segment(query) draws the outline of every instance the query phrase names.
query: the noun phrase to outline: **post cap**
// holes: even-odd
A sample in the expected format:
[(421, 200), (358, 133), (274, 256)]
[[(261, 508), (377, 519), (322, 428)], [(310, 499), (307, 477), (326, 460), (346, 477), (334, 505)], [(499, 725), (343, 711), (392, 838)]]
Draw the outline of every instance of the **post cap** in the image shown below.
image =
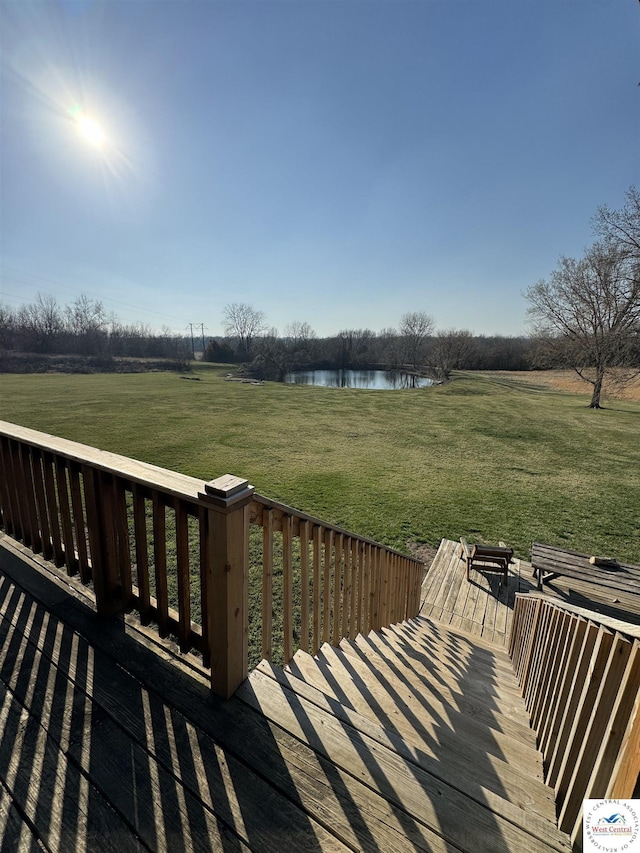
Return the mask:
[(199, 498), (206, 499), (223, 506), (229, 506), (243, 500), (247, 500), (251, 498), (255, 490), (253, 486), (249, 484), (247, 480), (230, 474), (224, 475), (204, 484), (204, 492), (199, 492)]

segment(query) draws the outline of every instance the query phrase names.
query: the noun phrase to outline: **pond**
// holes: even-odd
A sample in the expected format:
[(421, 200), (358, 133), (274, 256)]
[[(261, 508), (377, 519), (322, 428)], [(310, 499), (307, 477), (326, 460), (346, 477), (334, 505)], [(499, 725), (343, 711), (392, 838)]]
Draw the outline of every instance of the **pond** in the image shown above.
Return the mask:
[(285, 384), (305, 384), (326, 387), (343, 387), (376, 390), (395, 390), (424, 387), (432, 385), (432, 380), (415, 374), (402, 371), (373, 370), (331, 369), (296, 371), (287, 374), (284, 379)]

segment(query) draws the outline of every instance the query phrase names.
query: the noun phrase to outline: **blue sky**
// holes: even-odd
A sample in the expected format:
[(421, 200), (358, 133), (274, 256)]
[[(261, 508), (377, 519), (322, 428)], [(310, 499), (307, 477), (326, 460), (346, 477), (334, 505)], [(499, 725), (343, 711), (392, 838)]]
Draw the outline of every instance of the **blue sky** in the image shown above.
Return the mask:
[[(2, 1), (0, 269), (0, 300), (15, 308), (45, 292), (66, 304), (82, 293), (99, 299), (125, 323), (138, 321), (182, 332), (188, 322), (205, 324), (208, 334), (221, 334), (221, 309), (230, 302), (251, 302), (280, 331), (293, 320), (306, 321), (322, 336), (347, 328), (395, 326), (405, 311), (426, 310), (441, 328), (468, 328), (479, 334), (521, 334), (526, 328), (524, 288), (549, 274), (561, 254), (578, 255), (592, 239), (590, 220), (600, 203), (621, 208), (626, 188), (640, 182), (640, 7), (632, 0), (274, 0), (219, 2), (208, 0), (56, 0), (44, 3)], [(98, 121), (107, 139), (98, 147), (82, 136), (71, 110)]]

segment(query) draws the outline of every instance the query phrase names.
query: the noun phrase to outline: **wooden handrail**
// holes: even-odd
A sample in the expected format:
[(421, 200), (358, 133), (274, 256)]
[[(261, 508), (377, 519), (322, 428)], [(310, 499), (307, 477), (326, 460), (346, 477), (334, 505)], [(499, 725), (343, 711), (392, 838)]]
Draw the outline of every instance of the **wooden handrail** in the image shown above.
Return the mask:
[[(419, 611), (419, 597), (424, 567), (421, 561), (256, 493), (251, 501), (250, 518), (251, 524), (262, 529), (262, 658), (279, 663), (287, 663), (298, 648), (315, 654), (324, 642), (336, 645), (345, 637), (353, 638), (358, 634), (416, 616)], [(274, 624), (274, 602), (282, 599), (282, 624)]]
[[(423, 565), (420, 561), (255, 493), (247, 481), (228, 474), (209, 482), (0, 420), (0, 528), (92, 587), (100, 616), (138, 610), (142, 624), (157, 623), (160, 636), (175, 635), (182, 651), (197, 649), (212, 672), (212, 690), (229, 697), (248, 674), (249, 594), (250, 573), (260, 572), (262, 654), (270, 660), (274, 658), (274, 636), (278, 635), (276, 656), (283, 662), (290, 660), (297, 648), (316, 650), (323, 641), (332, 642), (418, 614)], [(259, 530), (260, 559), (250, 559), (250, 530)]]
[[(273, 510), (276, 521), (284, 515), (290, 515), (294, 520), (294, 532), (298, 535), (298, 524), (305, 521), (331, 530), (336, 534), (342, 534), (363, 543), (384, 548), (387, 553), (396, 555), (421, 566), (425, 565), (419, 559), (408, 556), (388, 546), (382, 545), (375, 540), (356, 534), (336, 525), (332, 525), (326, 521), (303, 512), (292, 507), (255, 492), (252, 500), (251, 511), (251, 522), (257, 524), (261, 524), (261, 513), (266, 509)], [(275, 530), (280, 530), (280, 527), (276, 526)]]
[(559, 828), (570, 835), (575, 848), (580, 849), (583, 799), (632, 798), (640, 770), (640, 627), (540, 595), (519, 593), (516, 597), (509, 650), (544, 760), (545, 782), (555, 789)]

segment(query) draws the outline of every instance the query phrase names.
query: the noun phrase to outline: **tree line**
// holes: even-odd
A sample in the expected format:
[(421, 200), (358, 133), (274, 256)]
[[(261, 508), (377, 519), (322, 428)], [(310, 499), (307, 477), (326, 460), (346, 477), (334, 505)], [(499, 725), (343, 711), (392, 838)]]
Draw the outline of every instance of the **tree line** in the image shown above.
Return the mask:
[[(403, 369), (423, 373), (438, 381), (446, 381), (454, 370), (521, 370), (558, 367), (571, 368), (592, 387), (591, 408), (600, 408), (604, 384), (623, 384), (640, 372), (640, 191), (631, 186), (619, 211), (601, 205), (592, 221), (597, 241), (579, 258), (562, 257), (549, 277), (529, 287), (525, 293), (532, 334), (525, 336), (483, 336), (466, 329), (437, 329), (434, 318), (424, 310), (404, 313), (397, 326), (376, 331), (366, 328), (349, 328), (327, 337), (318, 337), (308, 322), (299, 320), (286, 326), (282, 334), (268, 324), (265, 313), (246, 303), (230, 303), (223, 310), (224, 337), (211, 338), (202, 356), (209, 361), (243, 364), (257, 377), (280, 380), (291, 370), (316, 367)], [(116, 357), (170, 359), (176, 368), (187, 369), (194, 347), (185, 336), (172, 333), (166, 326), (159, 334), (143, 324), (124, 325), (106, 311), (102, 303), (83, 295), (64, 307), (52, 296), (39, 294), (35, 301), (14, 310), (0, 302), (0, 352), (32, 353), (41, 355), (70, 354), (112, 359)]]
[(314, 368), (381, 368), (425, 373), (437, 381), (446, 381), (455, 369), (525, 370), (531, 367), (532, 341), (526, 336), (515, 337), (474, 335), (471, 331), (454, 329), (436, 330), (434, 318), (425, 311), (408, 312), (401, 317), (397, 328), (386, 328), (376, 332), (367, 328), (344, 329), (331, 336), (319, 338), (307, 321), (298, 321), (286, 326), (282, 335), (273, 327), (269, 328), (265, 313), (246, 303), (231, 303), (223, 311), (225, 337), (210, 340), (204, 358), (215, 362), (242, 363), (257, 377), (281, 381), (290, 371)]
[(105, 358), (121, 357), (169, 359), (186, 363), (190, 357), (190, 348), (183, 336), (176, 335), (166, 328), (159, 333), (140, 323), (128, 325), (119, 322), (115, 316), (107, 313), (101, 301), (82, 295), (69, 305), (60, 305), (54, 297), (47, 294), (38, 294), (36, 300), (15, 310), (0, 302), (0, 350), (43, 355), (66, 354)]
[(592, 388), (590, 408), (600, 408), (604, 384), (622, 386), (640, 373), (640, 192), (633, 186), (627, 191), (622, 209), (614, 210), (603, 204), (592, 219), (596, 240), (579, 259), (562, 256), (550, 276), (529, 287), (525, 293), (532, 335), (519, 337), (483, 337), (464, 329), (435, 330), (434, 317), (423, 311), (405, 313), (397, 327), (375, 332), (369, 329), (343, 329), (335, 336), (319, 339), (306, 322), (291, 324), (280, 337), (275, 328), (268, 329), (264, 313), (246, 304), (233, 303), (224, 309), (225, 342), (212, 342), (205, 356), (214, 360), (226, 357), (248, 363), (254, 372), (267, 378), (282, 379), (288, 371), (305, 367), (361, 367), (372, 366), (419, 371), (444, 382), (455, 369), (521, 370), (535, 368), (570, 368)]

